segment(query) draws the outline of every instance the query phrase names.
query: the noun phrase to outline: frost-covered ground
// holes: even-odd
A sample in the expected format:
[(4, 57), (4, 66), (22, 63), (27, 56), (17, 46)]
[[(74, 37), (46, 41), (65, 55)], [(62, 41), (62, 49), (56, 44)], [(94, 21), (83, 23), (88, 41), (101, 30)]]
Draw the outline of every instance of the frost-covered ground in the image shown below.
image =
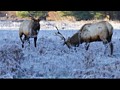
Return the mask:
[[(60, 22), (50, 21), (52, 22), (42, 21), (41, 24), (41, 29), (38, 36), (37, 47), (36, 49), (34, 46), (32, 38), (30, 39), (31, 43), (29, 47), (28, 43), (25, 43), (25, 48), (22, 48), (20, 38), (19, 40), (18, 30), (20, 23), (21, 22), (13, 22), (9, 21), (5, 22), (1, 21), (3, 22), (0, 22), (0, 78), (74, 78), (84, 79), (87, 78), (120, 78), (120, 47), (119, 49), (120, 43), (120, 23), (116, 21), (110, 21), (114, 28), (114, 31), (112, 39), (114, 45), (114, 49), (113, 56), (104, 55), (104, 50), (105, 48), (102, 42), (95, 42), (91, 43), (88, 51), (86, 51), (83, 44), (76, 48), (76, 50), (72, 49), (68, 49), (67, 47), (62, 45), (63, 41), (57, 36), (55, 36), (56, 29), (50, 24), (54, 25), (54, 24), (61, 30), (60, 32), (66, 37), (71, 36), (78, 31), (80, 27), (84, 24), (91, 21), (72, 22), (64, 21)], [(109, 50), (107, 50), (107, 53), (109, 53)]]

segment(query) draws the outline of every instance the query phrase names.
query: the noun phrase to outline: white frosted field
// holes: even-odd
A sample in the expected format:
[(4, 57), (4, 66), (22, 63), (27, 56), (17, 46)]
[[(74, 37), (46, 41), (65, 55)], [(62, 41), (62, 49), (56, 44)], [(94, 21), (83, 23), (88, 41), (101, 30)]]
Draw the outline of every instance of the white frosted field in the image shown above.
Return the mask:
[[(21, 47), (21, 41), (20, 41), (18, 32), (19, 26), (21, 22), (4, 21), (0, 21), (0, 78), (41, 78), (39, 79), (48, 78), (74, 78), (82, 79), (91, 78), (108, 78), (112, 79), (116, 78), (120, 78), (120, 47), (119, 49), (120, 43), (120, 25), (119, 21), (110, 21), (114, 28), (114, 32), (113, 35), (112, 40), (114, 47), (113, 56), (104, 55), (104, 50), (105, 48), (102, 42), (95, 42), (91, 43), (88, 51), (85, 50), (84, 44), (82, 44), (78, 47), (76, 48), (68, 49), (67, 46), (63, 46), (63, 41), (57, 36), (54, 33), (58, 31), (51, 25), (56, 25), (59, 29), (60, 31), (66, 38), (73, 35), (75, 33), (80, 29), (83, 24), (90, 22), (96, 22), (94, 21), (81, 21), (77, 22), (61, 21), (41, 21), (41, 29), (38, 35), (37, 46), (36, 48), (34, 47), (33, 38), (30, 39), (31, 45), (30, 43), (30, 47), (26, 41), (25, 45), (25, 49)], [(107, 53), (109, 53), (109, 49), (108, 48)]]

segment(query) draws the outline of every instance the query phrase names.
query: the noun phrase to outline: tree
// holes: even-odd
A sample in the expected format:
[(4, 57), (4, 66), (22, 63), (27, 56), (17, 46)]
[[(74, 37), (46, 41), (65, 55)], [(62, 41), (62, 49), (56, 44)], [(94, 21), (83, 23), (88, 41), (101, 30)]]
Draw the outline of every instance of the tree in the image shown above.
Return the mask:
[(48, 11), (17, 11), (16, 14), (19, 18), (20, 17), (24, 18), (25, 17), (29, 17), (29, 13), (30, 14), (35, 17), (40, 17), (46, 15), (47, 18)]

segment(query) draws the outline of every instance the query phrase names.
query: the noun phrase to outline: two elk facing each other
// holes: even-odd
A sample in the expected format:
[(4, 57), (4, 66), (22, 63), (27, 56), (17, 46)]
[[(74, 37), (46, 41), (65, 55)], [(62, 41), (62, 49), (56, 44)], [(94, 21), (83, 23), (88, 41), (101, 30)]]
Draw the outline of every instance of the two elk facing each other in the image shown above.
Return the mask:
[(93, 23), (89, 23), (82, 26), (80, 30), (71, 37), (68, 37), (67, 41), (64, 36), (60, 33), (57, 27), (56, 27), (58, 31), (56, 34), (57, 36), (58, 34), (63, 41), (64, 39), (64, 45), (67, 45), (68, 48), (72, 48), (70, 47), (73, 46), (78, 47), (79, 45), (80, 44), (85, 43), (85, 47), (87, 51), (88, 50), (90, 43), (91, 42), (102, 41), (103, 43), (106, 47), (107, 49), (107, 44), (109, 44), (110, 49), (110, 53), (112, 56), (113, 52), (113, 45), (111, 41), (113, 33), (113, 26), (109, 23), (106, 21), (99, 21), (101, 22)]

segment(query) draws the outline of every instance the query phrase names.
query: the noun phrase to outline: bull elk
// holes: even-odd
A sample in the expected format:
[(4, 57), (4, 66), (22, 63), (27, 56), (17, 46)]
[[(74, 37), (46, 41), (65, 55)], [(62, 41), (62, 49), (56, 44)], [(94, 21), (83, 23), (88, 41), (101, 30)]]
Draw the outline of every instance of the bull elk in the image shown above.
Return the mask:
[(113, 52), (113, 45), (111, 41), (113, 33), (113, 26), (109, 23), (106, 21), (99, 21), (101, 22), (93, 23), (89, 23), (82, 26), (80, 30), (71, 37), (68, 37), (67, 41), (64, 36), (60, 33), (57, 27), (55, 26), (58, 31), (56, 34), (57, 36), (58, 34), (63, 41), (64, 39), (64, 45), (67, 45), (68, 48), (72, 48), (70, 47), (73, 46), (78, 47), (79, 45), (80, 44), (85, 43), (85, 47), (87, 51), (88, 50), (90, 43), (91, 42), (102, 41), (105, 46), (107, 46), (108, 43), (110, 47), (110, 53), (112, 56)]
[[(44, 16), (37, 18), (39, 19), (34, 18), (30, 13), (29, 16), (30, 18), (31, 16), (31, 20), (24, 20), (21, 24), (19, 30), (19, 35), (20, 39), (22, 42), (22, 49), (24, 46), (24, 42), (27, 40), (29, 43), (30, 44), (29, 38), (34, 38), (34, 46), (36, 47), (37, 36), (40, 29), (40, 23), (39, 23), (41, 19), (42, 21), (45, 17)], [(24, 34), (24, 38), (23, 36)]]

